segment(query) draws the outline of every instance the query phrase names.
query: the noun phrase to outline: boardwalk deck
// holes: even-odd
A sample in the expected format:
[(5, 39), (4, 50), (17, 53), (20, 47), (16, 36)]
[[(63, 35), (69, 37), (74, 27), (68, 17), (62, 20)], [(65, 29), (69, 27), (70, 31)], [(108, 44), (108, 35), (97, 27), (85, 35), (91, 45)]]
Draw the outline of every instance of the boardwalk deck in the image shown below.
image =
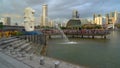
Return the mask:
[[(83, 38), (87, 36), (87, 37), (96, 38), (94, 37), (98, 36), (102, 38), (107, 38), (105, 37), (111, 33), (107, 30), (63, 30), (64, 34), (69, 37), (79, 37)], [(44, 33), (48, 36), (49, 36), (50, 39), (52, 37), (50, 36), (59, 35), (63, 35), (59, 32), (61, 31), (44, 31)]]

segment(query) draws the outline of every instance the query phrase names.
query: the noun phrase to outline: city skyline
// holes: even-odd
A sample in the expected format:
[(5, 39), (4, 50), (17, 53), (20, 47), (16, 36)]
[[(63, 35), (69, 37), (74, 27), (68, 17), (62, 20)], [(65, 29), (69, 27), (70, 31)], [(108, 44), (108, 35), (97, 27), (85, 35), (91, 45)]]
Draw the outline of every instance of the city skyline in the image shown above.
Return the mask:
[(0, 17), (4, 17), (9, 16), (7, 17), (11, 16), (13, 20), (17, 22), (19, 19), (21, 23), (22, 21), (23, 23), (22, 19), (23, 20), (24, 9), (27, 7), (29, 7), (33, 8), (36, 12), (35, 16), (38, 22), (40, 18), (40, 15), (42, 15), (42, 6), (43, 4), (47, 4), (48, 6), (48, 17), (52, 18), (50, 19), (63, 18), (68, 18), (66, 19), (72, 18), (72, 10), (77, 9), (80, 15), (80, 18), (92, 18), (92, 17), (94, 13), (98, 13), (103, 15), (107, 13), (112, 12), (116, 10), (116, 11), (120, 11), (120, 10), (119, 6), (120, 7), (119, 3), (120, 1), (110, 0), (90, 0), (92, 1), (86, 0), (75, 0), (77, 1), (70, 0), (72, 1), (68, 0), (63, 1), (53, 0), (18, 0), (20, 1), (16, 0), (11, 0), (13, 1), (7, 0), (0, 0), (0, 9), (1, 7), (0, 13)]

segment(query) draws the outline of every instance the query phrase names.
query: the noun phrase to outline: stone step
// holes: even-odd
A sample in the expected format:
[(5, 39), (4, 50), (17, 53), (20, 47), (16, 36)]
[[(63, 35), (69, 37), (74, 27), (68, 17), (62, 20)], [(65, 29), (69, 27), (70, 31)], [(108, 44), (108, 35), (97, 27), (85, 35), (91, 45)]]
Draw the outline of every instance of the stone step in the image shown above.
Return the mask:
[(21, 48), (21, 52), (22, 51), (24, 50), (24, 52), (27, 48), (31, 47), (31, 42), (30, 44), (23, 48)]
[(0, 48), (4, 49), (8, 47), (9, 46), (13, 46), (11, 45), (18, 42), (18, 40), (14, 40), (14, 41), (9, 42), (5, 44), (2, 44), (0, 47)]
[(18, 51), (21, 51), (25, 49), (26, 46), (27, 48), (30, 44), (31, 43), (26, 43), (22, 45), (20, 46), (22, 47), (19, 47)]
[(11, 43), (9, 43), (13, 46), (21, 42), (21, 40), (17, 40)]
[[(0, 43), (3, 45), (0, 45), (0, 47), (3, 51), (7, 52), (7, 51), (11, 51), (14, 52), (15, 51), (15, 52), (24, 52), (30, 54), (35, 52), (40, 51), (38, 50), (39, 49), (37, 44), (35, 45), (35, 44), (33, 44), (32, 42), (29, 42), (26, 40), (15, 37), (5, 38), (3, 39), (2, 40), (0, 39), (0, 41), (1, 41)], [(2, 42), (2, 43), (1, 42)], [(37, 49), (37, 50), (36, 50)]]
[(31, 49), (32, 51), (32, 47), (30, 46), (26, 49), (25, 50), (28, 54)]
[(17, 38), (13, 38), (15, 39), (9, 39), (2, 41), (1, 41), (0, 45), (2, 45), (15, 41), (19, 39)]
[(12, 46), (14, 47), (12, 48), (16, 49), (20, 47), (22, 45), (26, 43), (26, 41), (24, 41), (20, 40), (22, 41), (16, 44)]

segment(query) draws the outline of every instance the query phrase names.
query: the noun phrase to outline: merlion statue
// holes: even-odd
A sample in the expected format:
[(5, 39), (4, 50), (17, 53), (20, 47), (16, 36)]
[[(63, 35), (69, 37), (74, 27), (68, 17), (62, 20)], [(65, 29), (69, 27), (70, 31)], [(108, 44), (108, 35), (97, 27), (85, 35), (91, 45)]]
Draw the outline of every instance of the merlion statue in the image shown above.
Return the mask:
[(34, 31), (34, 18), (35, 20), (34, 16), (35, 10), (31, 9), (33, 8), (27, 7), (29, 8), (25, 8), (24, 15), (24, 26), (26, 31)]

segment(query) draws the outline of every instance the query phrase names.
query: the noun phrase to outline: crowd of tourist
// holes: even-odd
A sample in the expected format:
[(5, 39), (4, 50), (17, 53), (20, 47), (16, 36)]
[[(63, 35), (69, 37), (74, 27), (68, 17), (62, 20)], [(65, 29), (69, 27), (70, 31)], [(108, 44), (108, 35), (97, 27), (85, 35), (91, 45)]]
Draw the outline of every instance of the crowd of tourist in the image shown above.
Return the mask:
[(62, 30), (51, 29), (53, 30), (49, 30), (45, 31), (45, 30), (41, 32), (43, 32), (47, 34), (59, 34), (63, 32), (66, 34), (83, 34), (81, 35), (88, 34), (99, 34), (97, 35), (104, 34), (109, 34), (109, 30), (101, 29), (83, 29), (79, 30), (69, 29), (65, 29), (61, 31)]

